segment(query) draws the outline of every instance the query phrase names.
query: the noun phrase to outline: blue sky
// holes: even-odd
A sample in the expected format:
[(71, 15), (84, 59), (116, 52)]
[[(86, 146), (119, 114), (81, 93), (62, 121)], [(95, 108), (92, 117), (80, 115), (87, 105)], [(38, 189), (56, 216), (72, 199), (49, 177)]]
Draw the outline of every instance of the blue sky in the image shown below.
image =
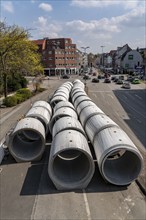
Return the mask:
[(146, 47), (146, 5), (145, 0), (45, 0), (47, 1), (39, 0), (14, 0), (8, 1), (4, 0), (0, 0), (0, 17), (1, 21), (5, 20), (9, 25), (15, 24), (30, 30), (33, 39), (38, 39), (46, 37), (53, 38), (67, 37), (72, 38), (73, 42), (77, 44), (77, 49), (88, 46), (90, 47), (87, 52), (99, 53), (103, 52), (101, 46), (104, 46), (104, 52), (109, 52), (110, 50), (117, 49), (118, 46), (122, 46), (127, 43), (133, 49)]

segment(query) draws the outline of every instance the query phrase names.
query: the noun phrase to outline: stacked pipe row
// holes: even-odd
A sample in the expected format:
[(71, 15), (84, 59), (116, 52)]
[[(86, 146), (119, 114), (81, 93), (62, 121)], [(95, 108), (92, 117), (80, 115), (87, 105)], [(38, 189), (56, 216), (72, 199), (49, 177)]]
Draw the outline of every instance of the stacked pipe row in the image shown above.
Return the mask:
[(70, 94), (73, 84), (70, 82), (66, 82), (64, 83), (56, 90), (52, 96), (51, 101), (50, 99), (50, 104), (52, 107), (53, 109), (57, 103), (61, 101), (68, 101), (69, 99)]
[(46, 136), (48, 133), (49, 129), (49, 125), (52, 114), (52, 109), (49, 103), (48, 103), (44, 101), (36, 101), (31, 108), (27, 113), (24, 118), (20, 120), (17, 124), (15, 128), (9, 136), (8, 143), (8, 147), (11, 154), (15, 159), (17, 162), (34, 161), (41, 159), (45, 149), (45, 140)]
[(143, 159), (138, 149), (137, 148), (125, 132), (111, 119), (99, 108), (96, 105), (87, 95), (85, 92), (81, 81), (77, 81), (73, 82), (73, 87), (71, 93), (72, 102), (78, 114), (81, 123), (87, 135), (93, 146), (97, 160), (100, 172), (104, 179), (109, 182), (116, 185), (125, 185), (129, 184), (137, 178), (140, 173), (142, 169), (143, 163)]
[(53, 141), (52, 142), (49, 161), (48, 168), (48, 173), (52, 181), (58, 190), (62, 190), (81, 189), (86, 188), (91, 180), (94, 173), (94, 164), (90, 150), (88, 144), (85, 133), (78, 119), (77, 114), (74, 107), (70, 102), (66, 101), (60, 101), (54, 108), (54, 114), (51, 121), (51, 125), (50, 130), (52, 134)]

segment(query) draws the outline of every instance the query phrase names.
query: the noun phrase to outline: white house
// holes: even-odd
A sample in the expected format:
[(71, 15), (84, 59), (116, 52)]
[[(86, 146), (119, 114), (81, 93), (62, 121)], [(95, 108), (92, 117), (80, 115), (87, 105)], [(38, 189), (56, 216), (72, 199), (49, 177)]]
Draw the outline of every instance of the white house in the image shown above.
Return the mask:
[(143, 59), (140, 53), (136, 50), (132, 50), (128, 52), (122, 57), (121, 58), (121, 66), (123, 69), (132, 70), (133, 70), (137, 67), (142, 65)]

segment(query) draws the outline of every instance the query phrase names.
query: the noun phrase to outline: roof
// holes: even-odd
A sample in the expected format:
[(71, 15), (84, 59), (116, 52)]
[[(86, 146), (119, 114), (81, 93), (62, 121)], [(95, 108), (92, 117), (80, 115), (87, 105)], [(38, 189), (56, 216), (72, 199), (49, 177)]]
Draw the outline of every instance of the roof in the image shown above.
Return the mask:
[(34, 40), (32, 41), (38, 45), (42, 45), (42, 50), (44, 50), (46, 45), (46, 39), (37, 39), (39, 40)]

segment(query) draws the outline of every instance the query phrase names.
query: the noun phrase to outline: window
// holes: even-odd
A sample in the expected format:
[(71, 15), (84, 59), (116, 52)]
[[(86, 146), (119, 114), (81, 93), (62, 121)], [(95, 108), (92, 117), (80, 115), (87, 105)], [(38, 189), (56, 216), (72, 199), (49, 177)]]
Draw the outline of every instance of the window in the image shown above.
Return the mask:
[(128, 55), (128, 60), (133, 60), (133, 55)]
[(52, 51), (48, 51), (48, 54), (52, 54)]

